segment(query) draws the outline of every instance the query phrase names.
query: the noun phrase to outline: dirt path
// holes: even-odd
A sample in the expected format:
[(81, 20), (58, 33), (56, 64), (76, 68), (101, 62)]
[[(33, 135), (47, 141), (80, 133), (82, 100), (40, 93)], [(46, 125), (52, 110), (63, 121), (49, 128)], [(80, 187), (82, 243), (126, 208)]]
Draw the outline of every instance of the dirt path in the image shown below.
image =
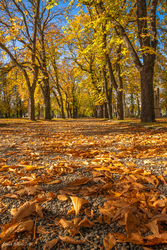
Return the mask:
[(3, 249), (52, 249), (78, 249), (137, 249), (146, 249), (150, 244), (152, 249), (165, 249), (163, 244), (167, 242), (166, 219), (166, 199), (167, 191), (166, 187), (167, 165), (167, 132), (162, 129), (152, 129), (129, 124), (97, 119), (88, 119), (44, 121), (31, 122), (21, 119), (9, 120), (1, 119), (0, 124), (0, 205), (1, 211), (0, 224), (1, 228), (0, 243)]

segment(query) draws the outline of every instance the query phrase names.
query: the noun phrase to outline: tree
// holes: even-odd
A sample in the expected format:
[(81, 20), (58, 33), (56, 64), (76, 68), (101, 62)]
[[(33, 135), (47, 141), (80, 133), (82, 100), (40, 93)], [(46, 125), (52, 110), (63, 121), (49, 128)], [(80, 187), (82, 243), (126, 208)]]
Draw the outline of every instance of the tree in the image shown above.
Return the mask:
[[(13, 63), (20, 69), (24, 76), (26, 81), (29, 93), (29, 102), (28, 106), (29, 114), (29, 120), (35, 120), (34, 94), (36, 85), (38, 78), (38, 66), (36, 60), (36, 56), (37, 34), (37, 28), (39, 16), (40, 0), (34, 2), (28, 1), (26, 3), (31, 4), (31, 9), (33, 13), (29, 13), (31, 17), (32, 23), (31, 29), (29, 29), (29, 24), (30, 20), (27, 20), (27, 14), (25, 11), (25, 3), (16, 1), (14, 0), (9, 1), (1, 0), (0, 2), (1, 12), (2, 16), (0, 22), (2, 31), (3, 29), (3, 34), (1, 33), (0, 41), (0, 45), (1, 49), (5, 51), (9, 56)], [(27, 60), (23, 62), (22, 59), (20, 60), (14, 56), (11, 50), (10, 41), (15, 39), (15, 38), (27, 48), (31, 49), (30, 50), (31, 59), (27, 63)], [(30, 71), (32, 72), (28, 73), (26, 69), (30, 64)], [(8, 32), (8, 39), (5, 39), (5, 36)]]
[[(156, 0), (151, 0), (147, 5), (146, 0), (137, 0), (137, 16), (138, 36), (140, 45), (140, 49), (142, 52), (142, 59), (141, 61), (135, 49), (130, 40), (123, 24), (122, 15), (120, 18), (119, 12), (112, 7), (111, 1), (104, 2), (103, 0), (95, 1), (94, 0), (90, 1), (79, 1), (86, 5), (93, 6), (98, 9), (102, 19), (107, 20), (116, 28), (118, 33), (122, 36), (124, 43), (128, 49), (134, 62), (136, 67), (140, 73), (141, 81), (141, 122), (155, 122), (154, 107), (154, 100), (153, 81), (155, 58), (157, 44), (156, 17), (156, 12), (158, 1)], [(124, 3), (122, 7), (125, 7)]]

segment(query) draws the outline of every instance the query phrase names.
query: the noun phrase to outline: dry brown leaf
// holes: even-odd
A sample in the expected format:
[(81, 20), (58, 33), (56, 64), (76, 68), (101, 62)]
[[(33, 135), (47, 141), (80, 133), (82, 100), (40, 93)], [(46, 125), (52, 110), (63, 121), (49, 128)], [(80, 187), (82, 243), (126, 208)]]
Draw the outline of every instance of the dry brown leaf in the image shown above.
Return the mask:
[(97, 218), (98, 219), (93, 222), (99, 222), (97, 223), (103, 224), (103, 218), (104, 217), (100, 216)]
[(62, 195), (57, 195), (57, 198), (62, 201), (64, 201), (68, 200), (68, 197), (66, 195), (60, 194)]
[(18, 210), (13, 213), (13, 219), (18, 220), (20, 220), (32, 214), (33, 214), (34, 211), (36, 211), (36, 204), (35, 202), (31, 202), (29, 201), (25, 203), (21, 206), (20, 206)]
[(166, 181), (162, 175), (159, 175), (158, 178), (165, 184), (167, 184)]
[(5, 197), (15, 199), (19, 199), (19, 197), (15, 194), (9, 193), (3, 196)]
[(67, 213), (67, 215), (75, 214), (75, 210), (73, 206), (71, 208)]
[(158, 223), (158, 219), (156, 219), (152, 221), (145, 225), (151, 230), (151, 232), (154, 234), (159, 234), (159, 228)]
[(63, 237), (59, 235), (59, 238), (63, 241), (67, 243), (74, 244), (81, 244), (85, 243), (85, 240), (75, 240), (71, 237), (67, 236)]
[(80, 210), (83, 205), (89, 203), (87, 200), (77, 197), (72, 197), (70, 196), (71, 199), (75, 210), (76, 215), (78, 215), (78, 214)]
[(79, 230), (75, 228), (68, 228), (67, 230), (73, 237), (77, 234), (79, 234)]
[(72, 221), (67, 221), (64, 217), (60, 219), (62, 220), (59, 221), (59, 225), (61, 225), (64, 229), (68, 227), (74, 227), (74, 225)]
[(108, 209), (104, 207), (103, 209), (100, 205), (99, 207), (99, 212), (104, 215), (105, 215), (111, 218), (114, 218), (115, 213), (115, 209), (112, 207)]
[(120, 233), (113, 233), (114, 238), (115, 237), (117, 242), (125, 243), (126, 242), (130, 242), (134, 244), (143, 245), (144, 245), (144, 240), (142, 236), (136, 233), (134, 234), (133, 232), (130, 237), (127, 237), (127, 235)]
[(44, 227), (40, 225), (40, 226), (37, 227), (37, 233), (40, 234), (46, 234), (51, 233), (47, 231)]
[(92, 178), (85, 177), (81, 179), (77, 179), (70, 183), (69, 182), (69, 186), (75, 186), (82, 185), (88, 183), (91, 179)]
[(113, 248), (116, 244), (116, 240), (114, 236), (110, 233), (108, 233), (108, 234), (103, 240), (104, 248), (105, 246), (106, 250), (110, 250), (113, 249)]
[(154, 250), (154, 249), (146, 247), (143, 247), (143, 250)]
[(81, 221), (81, 218), (74, 218), (72, 221), (74, 222), (74, 226), (77, 227), (79, 222)]
[(93, 178), (98, 177), (103, 177), (105, 175), (96, 171), (92, 171), (93, 177)]
[(149, 245), (147, 246), (151, 245), (150, 246), (161, 244), (166, 244), (167, 242), (167, 233), (164, 233), (160, 234), (155, 234), (144, 237), (144, 242), (146, 242), (142, 245)]
[(10, 223), (5, 226), (0, 236), (1, 240), (0, 239), (0, 244), (2, 244), (6, 239), (10, 237), (16, 233), (22, 232), (25, 231), (31, 231), (33, 227), (33, 221), (31, 220), (27, 220), (29, 221), (22, 222), (18, 222), (14, 224)]
[(109, 217), (105, 215), (103, 217), (104, 222), (108, 224), (111, 224), (111, 217)]
[(166, 206), (167, 202), (166, 200), (158, 200), (154, 202), (153, 205), (154, 207), (158, 207), (162, 208)]
[(52, 184), (56, 184), (61, 183), (61, 180), (53, 180), (55, 181), (47, 182), (48, 185)]
[(58, 217), (54, 220), (54, 223), (57, 227), (59, 224), (60, 218)]
[(43, 250), (49, 250), (55, 246), (59, 240), (60, 239), (54, 239), (50, 241), (49, 241), (46, 243), (45, 244), (43, 247)]
[(91, 221), (86, 218), (82, 220), (81, 220), (78, 225), (79, 229), (81, 227), (88, 227), (90, 228), (96, 225)]
[(36, 205), (36, 211), (41, 218), (43, 218), (42, 208), (43, 210), (43, 208), (39, 206), (41, 205), (37, 204)]
[(91, 210), (91, 211), (86, 208), (85, 207), (84, 211), (87, 216), (93, 218), (94, 217), (94, 213), (92, 209)]
[(25, 244), (22, 242), (17, 242), (19, 241), (15, 242), (11, 241), (12, 242), (4, 242), (1, 246), (1, 250), (22, 250)]
[(32, 187), (27, 187), (16, 192), (19, 196), (28, 195), (35, 195), (41, 192), (41, 189), (38, 187), (34, 187), (36, 186)]

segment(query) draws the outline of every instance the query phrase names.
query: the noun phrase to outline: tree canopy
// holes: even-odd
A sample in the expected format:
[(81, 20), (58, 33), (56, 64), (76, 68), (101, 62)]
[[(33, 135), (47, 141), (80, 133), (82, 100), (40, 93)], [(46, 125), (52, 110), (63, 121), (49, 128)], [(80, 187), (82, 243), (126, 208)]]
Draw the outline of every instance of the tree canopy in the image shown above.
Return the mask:
[[(166, 109), (167, 97), (166, 87), (167, 83), (167, 70), (166, 41), (167, 31), (166, 6), (165, 1), (152, 0), (122, 1), (124, 0), (112, 1), (95, 0), (89, 1), (85, 0), (64, 2), (60, 1), (23, 0), (1, 0), (0, 5), (0, 53), (1, 57), (0, 78), (0, 116), (4, 117), (28, 115), (29, 119), (33, 120), (40, 115), (40, 110), (44, 109), (44, 119), (50, 119), (55, 116), (64, 118), (66, 117), (99, 116), (99, 109), (104, 110), (101, 115), (110, 119), (115, 116), (120, 120), (129, 115), (141, 117), (141, 122), (155, 122), (155, 108), (164, 113)], [(155, 98), (154, 91), (158, 87), (160, 94), (160, 103), (155, 107)]]

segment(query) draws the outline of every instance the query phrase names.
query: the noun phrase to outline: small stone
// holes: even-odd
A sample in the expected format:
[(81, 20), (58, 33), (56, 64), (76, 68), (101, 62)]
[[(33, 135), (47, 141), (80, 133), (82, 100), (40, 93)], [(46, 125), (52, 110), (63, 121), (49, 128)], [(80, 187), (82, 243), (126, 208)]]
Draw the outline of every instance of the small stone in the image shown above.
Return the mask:
[(79, 245), (77, 245), (77, 250), (81, 250), (81, 246)]
[(53, 238), (57, 238), (57, 234), (55, 233), (54, 233), (50, 236)]

